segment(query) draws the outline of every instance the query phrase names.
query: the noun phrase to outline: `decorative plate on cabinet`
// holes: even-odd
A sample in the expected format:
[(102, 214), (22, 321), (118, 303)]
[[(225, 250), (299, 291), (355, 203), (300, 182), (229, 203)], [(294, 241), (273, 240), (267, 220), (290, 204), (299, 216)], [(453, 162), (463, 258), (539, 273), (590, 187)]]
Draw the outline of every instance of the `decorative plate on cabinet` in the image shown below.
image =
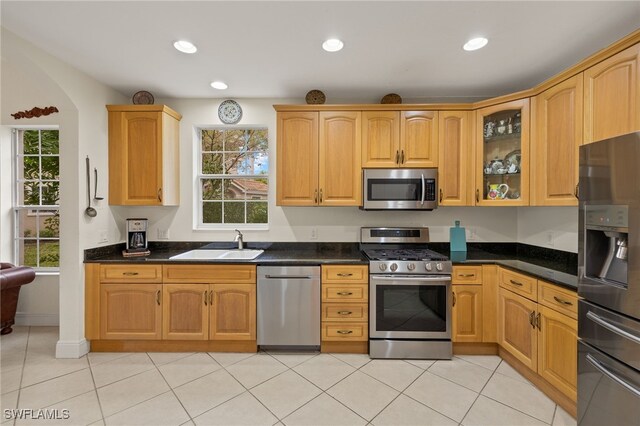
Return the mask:
[(218, 114), (219, 118), (223, 123), (228, 124), (235, 124), (239, 122), (242, 117), (242, 108), (236, 101), (232, 100), (224, 100), (220, 105), (218, 109)]
[(150, 105), (154, 103), (154, 98), (152, 94), (150, 92), (146, 91), (137, 91), (133, 96), (132, 100), (133, 104), (138, 105)]

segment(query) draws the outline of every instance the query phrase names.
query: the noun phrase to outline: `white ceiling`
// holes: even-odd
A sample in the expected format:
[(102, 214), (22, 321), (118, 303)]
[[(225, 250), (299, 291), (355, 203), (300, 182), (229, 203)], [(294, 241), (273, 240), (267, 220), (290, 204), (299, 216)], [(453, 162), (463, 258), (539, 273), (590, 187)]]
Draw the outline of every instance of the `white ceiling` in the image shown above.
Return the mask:
[[(428, 1), (225, 1), (122, 1), (4, 1), (0, 4), (2, 26), (128, 96), (139, 90), (149, 90), (157, 97), (200, 98), (222, 97), (239, 98), (270, 97), (303, 99), (309, 89), (320, 89), (326, 93), (328, 104), (344, 100), (355, 102), (378, 102), (383, 95), (395, 91), (407, 101), (420, 102), (486, 98), (529, 88), (637, 29), (640, 25), (640, 1), (497, 2), (467, 1), (432, 2)], [(467, 39), (479, 35), (489, 38), (488, 46), (476, 52), (464, 52), (461, 47)], [(171, 45), (177, 38), (195, 42), (199, 50), (195, 55), (180, 54)], [(338, 36), (346, 44), (339, 53), (327, 53), (321, 49), (322, 40)], [(208, 86), (212, 80), (224, 80), (230, 87), (225, 91), (218, 91)]]

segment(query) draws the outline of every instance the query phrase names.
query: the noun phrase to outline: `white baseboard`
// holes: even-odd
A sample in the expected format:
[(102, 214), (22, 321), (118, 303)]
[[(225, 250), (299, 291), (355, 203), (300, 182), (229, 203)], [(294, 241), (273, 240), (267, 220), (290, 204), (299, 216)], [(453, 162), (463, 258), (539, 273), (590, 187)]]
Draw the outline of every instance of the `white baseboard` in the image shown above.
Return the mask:
[(17, 312), (15, 318), (15, 325), (20, 326), (59, 326), (59, 314), (33, 314)]
[(78, 341), (58, 341), (56, 345), (56, 358), (79, 358), (83, 356), (89, 352), (89, 342), (85, 339)]

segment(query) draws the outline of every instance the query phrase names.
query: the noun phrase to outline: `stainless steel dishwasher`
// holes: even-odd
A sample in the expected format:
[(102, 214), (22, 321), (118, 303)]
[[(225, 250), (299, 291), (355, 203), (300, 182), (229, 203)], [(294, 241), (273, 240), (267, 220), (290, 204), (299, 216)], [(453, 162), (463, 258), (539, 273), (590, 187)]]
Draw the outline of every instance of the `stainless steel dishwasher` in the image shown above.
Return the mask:
[(320, 266), (259, 267), (257, 269), (258, 276), (257, 285), (257, 344), (264, 346), (320, 346)]

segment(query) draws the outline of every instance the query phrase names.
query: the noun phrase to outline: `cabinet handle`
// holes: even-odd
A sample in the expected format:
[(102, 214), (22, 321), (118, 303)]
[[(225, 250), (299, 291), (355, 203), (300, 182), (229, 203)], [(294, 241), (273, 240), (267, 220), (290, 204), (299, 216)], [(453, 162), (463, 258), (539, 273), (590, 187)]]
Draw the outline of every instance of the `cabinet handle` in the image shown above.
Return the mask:
[(128, 276), (135, 276), (140, 274), (137, 272), (123, 272), (123, 275)]
[(453, 296), (453, 302), (452, 306), (455, 307), (456, 301), (456, 296), (455, 292), (452, 292)]
[(337, 295), (344, 296), (348, 296), (353, 295), (353, 292), (344, 291), (342, 292), (338, 292)]
[(156, 302), (159, 307), (161, 304), (161, 290), (157, 290), (156, 295)]
[(348, 277), (353, 276), (353, 273), (338, 273), (337, 276), (342, 277)]
[(517, 281), (515, 281), (511, 279), (510, 278), (510, 283), (517, 286), (523, 286), (523, 284)]
[(535, 311), (532, 311), (529, 316), (529, 321), (533, 329), (534, 328), (535, 330), (535, 322), (534, 324), (535, 318)]
[(207, 299), (208, 297), (207, 291), (204, 291), (203, 295), (204, 297), (204, 305), (206, 306), (208, 303)]
[(157, 193), (158, 201), (162, 202), (162, 188), (159, 188)]
[(338, 314), (341, 315), (350, 315), (354, 312), (350, 311), (339, 311)]
[(214, 293), (212, 289), (209, 294), (209, 305), (212, 306), (213, 306)]
[(403, 149), (401, 152), (401, 159), (400, 163), (403, 164), (404, 164), (405, 160), (405, 156), (404, 151)]
[(475, 277), (475, 274), (460, 274), (457, 276), (461, 277), (465, 277), (468, 278)]
[(554, 296), (554, 300), (559, 303), (561, 304), (570, 306), (574, 304), (573, 303), (559, 298), (556, 296)]
[(442, 189), (439, 189), (439, 203), (442, 203), (443, 197), (443, 193)]
[(319, 194), (319, 202), (322, 203), (323, 201), (323, 190), (321, 187)]
[(318, 202), (318, 189), (315, 189), (314, 194), (314, 201), (316, 205)]
[(396, 154), (396, 164), (400, 164), (399, 157), (399, 152), (397, 149)]
[(575, 191), (574, 193), (576, 198), (579, 199), (579, 182), (578, 182), (575, 187)]
[(541, 315), (539, 312), (536, 317), (536, 325), (539, 331), (540, 329), (541, 331)]
[(351, 330), (338, 330), (337, 333), (339, 334), (346, 335), (351, 334), (354, 332)]
[(479, 203), (479, 189), (476, 189), (476, 202)]

